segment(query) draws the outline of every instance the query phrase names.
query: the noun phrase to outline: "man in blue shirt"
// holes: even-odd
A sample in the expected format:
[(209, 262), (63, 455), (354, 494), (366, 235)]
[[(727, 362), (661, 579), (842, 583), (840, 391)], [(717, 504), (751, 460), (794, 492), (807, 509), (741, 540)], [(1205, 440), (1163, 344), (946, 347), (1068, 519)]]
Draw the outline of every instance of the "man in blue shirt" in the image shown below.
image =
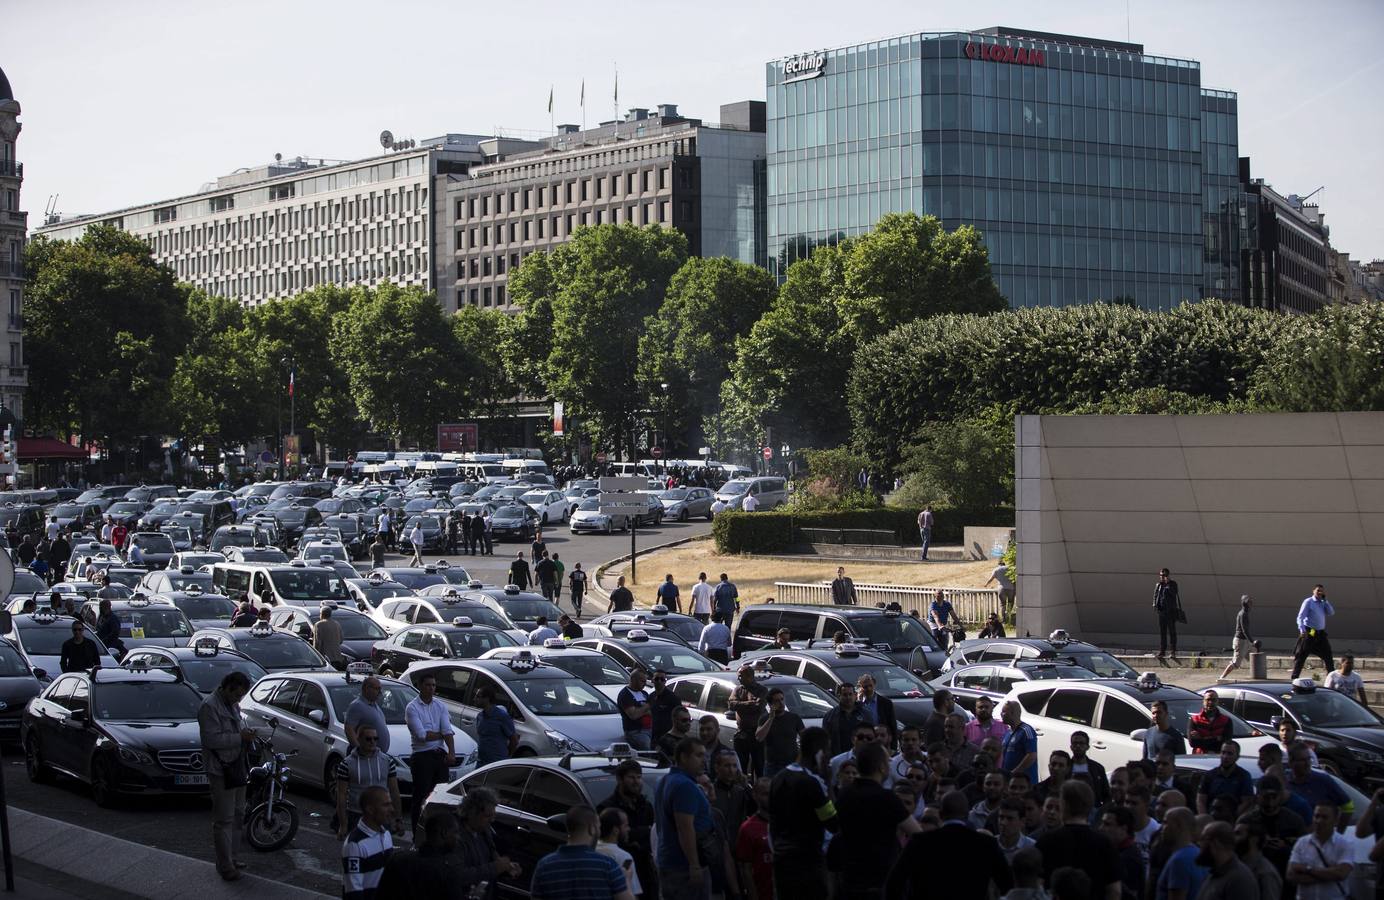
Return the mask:
[(1349, 797), (1330, 776), (1324, 772), (1312, 769), (1310, 748), (1304, 742), (1296, 741), (1288, 749), (1287, 790), (1305, 800), (1308, 807), (1315, 809), (1319, 805), (1330, 805), (1342, 812), (1353, 812), (1353, 805)]
[(1240, 747), (1235, 740), (1223, 742), (1220, 751), (1221, 766), (1204, 774), (1200, 783), (1196, 799), (1197, 811), (1203, 814), (1210, 813), (1212, 805), (1218, 797), (1227, 797), (1234, 802), (1237, 816), (1248, 811), (1254, 800), (1253, 780), (1249, 772), (1238, 765)]
[(664, 583), (659, 586), (657, 593), (658, 601), (670, 611), (674, 613), (680, 613), (680, 592), (672, 574), (667, 574)]
[(1324, 586), (1316, 584), (1311, 595), (1302, 602), (1296, 620), (1299, 635), (1294, 654), (1294, 663), (1291, 679), (1298, 679), (1309, 655), (1315, 655), (1322, 659), (1328, 671), (1334, 670), (1335, 666), (1326, 628), (1327, 617), (1334, 614), (1334, 609), (1327, 599)]
[(942, 591), (938, 590), (929, 608), (928, 620), (932, 631), (940, 647), (944, 651), (948, 649), (951, 632), (949, 626), (950, 622), (960, 623), (953, 606)]
[(726, 573), (721, 573), (719, 583), (714, 590), (713, 597), (716, 612), (720, 614), (724, 622), (729, 623), (733, 622), (735, 614), (739, 612), (738, 591), (734, 583), (730, 582)]
[(681, 739), (674, 752), (675, 765), (660, 783), (655, 795), (655, 827), (659, 836), (657, 858), (663, 900), (710, 900), (711, 877), (704, 867), (698, 848), (712, 837), (715, 827), (709, 800), (696, 780), (706, 771), (706, 747), (695, 737)]
[(1002, 721), (1010, 727), (1010, 731), (1005, 737), (1002, 746), (1001, 769), (1009, 775), (1024, 775), (1028, 777), (1031, 784), (1038, 784), (1037, 752), (1038, 742), (1036, 733), (1032, 727), (1022, 721), (1022, 706), (1016, 701), (1011, 700), (1004, 703), (1002, 710)]
[(611, 857), (596, 851), (594, 846), (600, 835), (599, 819), (596, 812), (588, 806), (574, 806), (566, 813), (567, 843), (541, 859), (535, 868), (530, 893), (533, 900), (634, 900), (627, 881), (618, 863)]
[(1180, 731), (1171, 725), (1168, 709), (1165, 700), (1155, 700), (1151, 705), (1153, 723), (1151, 727), (1145, 730), (1144, 740), (1145, 746), (1145, 759), (1156, 760), (1160, 752), (1166, 749), (1176, 755), (1183, 755), (1187, 753), (1185, 737)]

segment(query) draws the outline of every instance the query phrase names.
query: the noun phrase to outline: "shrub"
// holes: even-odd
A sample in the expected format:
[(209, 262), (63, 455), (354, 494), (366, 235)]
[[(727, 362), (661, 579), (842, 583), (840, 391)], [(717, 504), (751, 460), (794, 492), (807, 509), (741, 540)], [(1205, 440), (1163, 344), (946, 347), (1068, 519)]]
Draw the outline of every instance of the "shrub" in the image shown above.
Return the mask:
[[(725, 512), (718, 514), (713, 523), (713, 534), (718, 553), (767, 553), (787, 551), (806, 543), (802, 531), (806, 528), (891, 531), (900, 544), (919, 544), (920, 538), (916, 521), (919, 511), (917, 507), (885, 506), (873, 509), (798, 512), (786, 509), (755, 513)], [(983, 521), (987, 524), (1013, 520), (1013, 509), (1000, 509), (979, 519), (936, 505), (933, 543), (960, 543), (965, 525)]]

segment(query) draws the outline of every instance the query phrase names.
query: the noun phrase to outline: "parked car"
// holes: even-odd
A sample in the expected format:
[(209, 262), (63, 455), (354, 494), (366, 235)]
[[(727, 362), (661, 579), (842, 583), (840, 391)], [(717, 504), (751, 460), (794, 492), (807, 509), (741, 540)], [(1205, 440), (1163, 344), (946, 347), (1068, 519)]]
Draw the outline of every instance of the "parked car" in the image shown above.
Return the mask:
[[(720, 723), (722, 743), (731, 747), (737, 727), (735, 716), (729, 709), (730, 699), (738, 685), (737, 672), (722, 671), (681, 675), (671, 679), (667, 686), (687, 709), (696, 723), (703, 715), (714, 715)], [(756, 674), (756, 680), (767, 689), (776, 688), (783, 690), (785, 708), (799, 716), (807, 727), (819, 726), (826, 713), (837, 706), (837, 700), (821, 688), (802, 678), (775, 673), (763, 666)]]
[(894, 611), (864, 606), (829, 606), (766, 604), (748, 607), (743, 611), (734, 628), (732, 653), (735, 657), (772, 646), (780, 628), (788, 629), (791, 640), (806, 647), (809, 642), (824, 641), (829, 644), (837, 631), (842, 631), (854, 642), (886, 655), (893, 661), (912, 672), (930, 673), (940, 671), (945, 661), (945, 655), (926, 626), (912, 617)]
[(662, 491), (657, 495), (664, 508), (666, 516), (682, 521), (695, 517), (704, 517), (709, 520), (713, 518), (711, 508), (715, 498), (711, 490), (703, 487), (679, 487)]
[(1098, 677), (1094, 672), (1074, 664), (1051, 661), (1021, 660), (1010, 665), (976, 664), (957, 667), (931, 680), (930, 684), (936, 689), (949, 689), (959, 705), (974, 712), (976, 701), (983, 696), (997, 702), (1003, 699), (1015, 683), (1026, 681), (1049, 680), (1091, 680)]
[(1091, 643), (1073, 639), (1066, 631), (1059, 629), (1045, 639), (1025, 637), (974, 639), (961, 642), (954, 647), (942, 667), (943, 672), (955, 666), (980, 662), (987, 662), (1004, 665), (1026, 660), (1052, 660), (1065, 659), (1090, 670), (1103, 678), (1137, 679), (1139, 673), (1103, 649)]

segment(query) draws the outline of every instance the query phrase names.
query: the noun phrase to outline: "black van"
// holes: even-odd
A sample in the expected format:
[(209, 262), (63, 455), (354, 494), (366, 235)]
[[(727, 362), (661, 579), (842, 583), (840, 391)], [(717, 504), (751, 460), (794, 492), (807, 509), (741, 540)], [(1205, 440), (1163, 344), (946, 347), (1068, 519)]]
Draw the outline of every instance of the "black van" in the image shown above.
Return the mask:
[(763, 604), (749, 607), (743, 610), (734, 629), (732, 655), (736, 657), (748, 652), (770, 648), (780, 627), (789, 629), (791, 641), (800, 646), (812, 640), (830, 641), (837, 631), (842, 631), (853, 641), (868, 645), (907, 669), (935, 673), (940, 672), (946, 657), (926, 627), (919, 621), (907, 615), (874, 607)]

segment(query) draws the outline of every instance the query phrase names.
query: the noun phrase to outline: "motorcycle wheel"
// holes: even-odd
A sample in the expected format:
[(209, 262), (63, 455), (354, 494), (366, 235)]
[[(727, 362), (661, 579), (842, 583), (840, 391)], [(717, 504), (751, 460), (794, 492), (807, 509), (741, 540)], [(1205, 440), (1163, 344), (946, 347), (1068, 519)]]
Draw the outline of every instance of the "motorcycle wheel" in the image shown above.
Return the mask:
[(255, 849), (264, 852), (272, 852), (285, 846), (293, 839), (299, 826), (299, 817), (297, 809), (292, 803), (281, 800), (274, 807), (272, 818), (267, 803), (257, 806), (246, 815), (245, 824), (245, 835), (247, 843)]

